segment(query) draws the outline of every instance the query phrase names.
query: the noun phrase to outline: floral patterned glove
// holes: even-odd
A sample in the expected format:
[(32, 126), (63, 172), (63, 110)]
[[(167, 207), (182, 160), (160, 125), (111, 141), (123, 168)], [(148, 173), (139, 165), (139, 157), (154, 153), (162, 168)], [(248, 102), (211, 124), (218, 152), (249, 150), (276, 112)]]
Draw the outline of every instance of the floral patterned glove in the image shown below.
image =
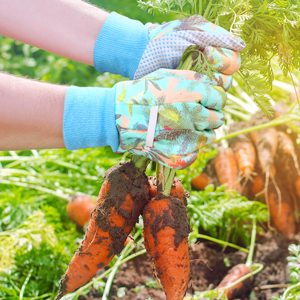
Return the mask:
[(244, 41), (235, 37), (230, 33), (224, 29), (211, 23), (201, 16), (197, 15), (187, 18), (173, 21), (160, 25), (149, 23), (145, 25), (138, 21), (132, 20), (113, 12), (109, 16), (105, 22), (96, 41), (94, 49), (94, 64), (96, 69), (101, 72), (107, 71), (116, 74), (120, 74), (131, 79), (138, 79), (160, 68), (177, 69), (183, 54), (186, 48), (191, 45), (198, 45), (213, 66), (217, 67), (218, 72), (225, 74), (233, 74), (240, 66), (240, 60), (239, 51), (245, 47)]
[(214, 80), (193, 71), (160, 69), (138, 80), (121, 82), (116, 85), (116, 122), (120, 140), (117, 152), (123, 152), (128, 151), (134, 154), (145, 156), (166, 166), (176, 169), (184, 169), (193, 163), (196, 158), (200, 148), (212, 143), (215, 139), (215, 134), (214, 130), (222, 125), (224, 121), (223, 115), (220, 111), (224, 106), (227, 98), (226, 93), (223, 89), (217, 86), (220, 80), (226, 83), (226, 75), (216, 74)]

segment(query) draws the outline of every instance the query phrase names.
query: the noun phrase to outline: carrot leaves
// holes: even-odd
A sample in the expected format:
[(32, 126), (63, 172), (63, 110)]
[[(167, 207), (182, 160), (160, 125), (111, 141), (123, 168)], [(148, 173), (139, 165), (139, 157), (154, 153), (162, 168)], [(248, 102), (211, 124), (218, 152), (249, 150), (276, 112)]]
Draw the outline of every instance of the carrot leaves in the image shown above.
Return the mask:
[(225, 184), (214, 189), (213, 185), (209, 185), (204, 191), (198, 192), (192, 192), (189, 199), (188, 208), (190, 215), (190, 222), (194, 231), (192, 234), (195, 233), (207, 233), (211, 236), (225, 241), (229, 241), (233, 243), (239, 242), (246, 246), (248, 246), (250, 240), (252, 221), (255, 218), (259, 222), (266, 222), (268, 214), (266, 205), (257, 201), (250, 201), (245, 197), (234, 191), (225, 191)]
[(278, 63), (285, 76), (289, 76), (292, 71), (300, 68), (300, 57), (299, 53), (300, 45), (300, 6), (299, 0), (266, 0), (262, 1), (256, 0), (205, 0), (201, 1), (191, 0), (152, 0), (146, 1), (138, 0), (138, 4), (141, 8), (150, 12), (157, 10), (162, 13), (177, 13), (179, 17), (187, 17), (196, 14), (200, 14), (210, 21), (228, 30), (236, 35), (241, 37), (247, 44), (246, 48), (241, 52), (242, 60), (242, 65), (236, 77), (244, 82), (248, 93), (252, 96), (259, 107), (267, 114), (271, 114), (269, 98), (265, 95), (272, 89), (272, 84), (274, 77), (271, 61), (275, 59)]

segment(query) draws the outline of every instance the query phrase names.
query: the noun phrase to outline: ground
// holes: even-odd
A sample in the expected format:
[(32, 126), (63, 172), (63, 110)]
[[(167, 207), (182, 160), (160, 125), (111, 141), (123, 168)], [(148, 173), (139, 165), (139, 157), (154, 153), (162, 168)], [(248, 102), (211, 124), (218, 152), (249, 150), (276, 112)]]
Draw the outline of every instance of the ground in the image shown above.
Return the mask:
[[(271, 232), (259, 235), (255, 250), (254, 262), (264, 264), (264, 269), (254, 277), (252, 289), (252, 296), (255, 295), (254, 299), (265, 300), (270, 299), (283, 293), (284, 287), (288, 282), (289, 277), (286, 258), (288, 255), (288, 246), (293, 243), (300, 244), (300, 234), (288, 239)], [(215, 243), (203, 241), (190, 245), (191, 278), (187, 294), (191, 296), (194, 291), (198, 291), (212, 289), (217, 286), (230, 268), (225, 266), (224, 259), (230, 261), (231, 267), (240, 263), (245, 263), (247, 255), (240, 251), (233, 250), (228, 248), (223, 252)], [(155, 280), (152, 268), (152, 262), (149, 255), (145, 254), (134, 259), (128, 262), (121, 267), (114, 280), (109, 300), (144, 300), (150, 297), (154, 300), (159, 299), (166, 299), (162, 290), (148, 287), (135, 288), (139, 286), (144, 286), (146, 281)], [(98, 291), (93, 290), (88, 295), (79, 297), (79, 300), (100, 300), (101, 296)], [(126, 287), (126, 295), (121, 298), (117, 297), (116, 293), (120, 287)], [(245, 300), (249, 299), (251, 288), (237, 298)]]

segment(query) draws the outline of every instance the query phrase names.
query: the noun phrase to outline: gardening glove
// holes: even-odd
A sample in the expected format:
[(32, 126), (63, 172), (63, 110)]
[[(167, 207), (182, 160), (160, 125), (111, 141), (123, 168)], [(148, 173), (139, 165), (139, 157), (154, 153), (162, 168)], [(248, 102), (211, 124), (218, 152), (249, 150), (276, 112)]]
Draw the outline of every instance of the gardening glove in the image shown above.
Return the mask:
[(121, 82), (117, 83), (112, 89), (104, 88), (86, 88), (70, 87), (67, 91), (65, 102), (64, 119), (64, 138), (66, 147), (70, 150), (110, 145), (114, 152), (123, 152), (128, 151), (134, 154), (145, 156), (156, 162), (175, 169), (184, 169), (194, 162), (201, 147), (211, 144), (215, 139), (214, 129), (220, 127), (224, 121), (223, 115), (220, 111), (224, 106), (227, 98), (226, 93), (223, 89), (217, 86), (219, 80), (227, 75), (215, 74), (214, 79), (192, 71), (160, 69), (138, 80)]
[(94, 52), (94, 66), (100, 72), (108, 72), (116, 74), (120, 74), (131, 79), (138, 79), (160, 68), (177, 69), (186, 48), (191, 45), (198, 45), (208, 59), (212, 66), (216, 67), (219, 72), (225, 74), (232, 74), (240, 68), (240, 56), (238, 51), (242, 50), (245, 46), (244, 41), (239, 38), (234, 37), (231, 33), (220, 27), (211, 23), (201, 16), (197, 15), (188, 18), (172, 21), (161, 25), (148, 23), (144, 26), (141, 22), (129, 19), (114, 12), (109, 15), (103, 26), (95, 43)]

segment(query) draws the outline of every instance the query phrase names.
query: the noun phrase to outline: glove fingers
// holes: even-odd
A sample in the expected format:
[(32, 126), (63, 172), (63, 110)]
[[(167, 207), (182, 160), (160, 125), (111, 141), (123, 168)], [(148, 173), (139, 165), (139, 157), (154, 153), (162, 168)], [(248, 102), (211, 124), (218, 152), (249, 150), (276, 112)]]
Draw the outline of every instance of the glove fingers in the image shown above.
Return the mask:
[[(160, 69), (155, 72), (156, 76), (161, 78), (166, 77), (179, 78), (177, 79), (184, 80), (194, 80), (202, 82), (209, 85), (215, 86), (219, 86), (223, 88), (226, 92), (231, 87), (232, 83), (232, 75), (227, 75), (220, 73), (214, 73), (214, 77), (211, 78), (203, 74), (198, 73), (190, 70), (176, 70)], [(152, 79), (155, 77), (151, 74), (145, 76), (144, 79)]]
[(154, 147), (138, 147), (128, 151), (134, 154), (145, 156), (154, 161), (166, 166), (177, 170), (184, 169), (191, 165), (197, 157), (199, 149), (205, 146), (214, 142), (216, 137), (214, 130), (206, 130), (199, 132), (191, 132), (183, 131), (176, 134), (176, 139), (170, 141), (170, 137), (154, 142)]
[(181, 170), (186, 168), (190, 166), (196, 159), (199, 152), (195, 151), (186, 155), (176, 155), (163, 152), (160, 151), (153, 148), (149, 149), (150, 148), (138, 148), (128, 151), (133, 154), (140, 155), (147, 157), (152, 160), (163, 165), (177, 170)]
[(238, 71), (241, 65), (241, 60), (239, 52), (223, 48), (207, 47), (203, 50), (203, 53), (208, 59), (212, 67), (216, 68), (218, 72), (227, 75), (229, 75), (233, 74), (237, 71)]
[(200, 15), (194, 15), (194, 16), (169, 22), (160, 26), (153, 26), (149, 28), (150, 38), (151, 41), (164, 37), (169, 36), (172, 36), (167, 38), (185, 40), (190, 42), (190, 44), (198, 45), (203, 48), (209, 46), (226, 48), (238, 51), (242, 50), (245, 46), (245, 42), (241, 39), (233, 36), (230, 32), (208, 21)]
[[(134, 95), (130, 93), (122, 94), (118, 87), (117, 95), (121, 95), (122, 100), (125, 96), (125, 102), (135, 104), (138, 96), (144, 100), (139, 102), (142, 104), (160, 105), (168, 103), (176, 103), (178, 102), (187, 103), (197, 102), (208, 108), (220, 110), (224, 107), (227, 99), (227, 95), (223, 88), (216, 85), (224, 85), (226, 89), (230, 87), (232, 78), (230, 77), (224, 77), (217, 74), (215, 80), (209, 79), (208, 77), (192, 71), (178, 70), (169, 70), (161, 69), (148, 75), (142, 80), (135, 81), (134, 84), (141, 85), (138, 90), (143, 91), (143, 93), (138, 95)], [(212, 85), (202, 82), (205, 80), (211, 82)], [(191, 76), (194, 80), (188, 80)]]
[(159, 108), (158, 124), (157, 128), (161, 131), (170, 129), (170, 132), (183, 130), (198, 131), (208, 130), (218, 128), (223, 125), (224, 121), (224, 114), (220, 111), (216, 111), (213, 109), (208, 109), (200, 104), (194, 103), (176, 103), (172, 104), (166, 104), (160, 107)]

